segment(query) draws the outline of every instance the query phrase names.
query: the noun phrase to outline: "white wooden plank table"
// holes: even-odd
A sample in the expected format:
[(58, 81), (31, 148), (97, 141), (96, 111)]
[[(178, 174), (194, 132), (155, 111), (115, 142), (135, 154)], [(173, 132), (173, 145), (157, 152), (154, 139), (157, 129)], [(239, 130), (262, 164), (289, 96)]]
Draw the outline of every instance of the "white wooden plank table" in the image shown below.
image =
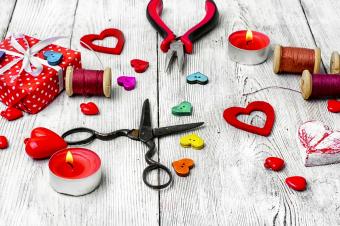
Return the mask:
[[(275, 75), (272, 71), (272, 56), (266, 63), (256, 66), (243, 66), (230, 61), (227, 54), (227, 36), (234, 30), (248, 28), (268, 33), (273, 44), (309, 47), (319, 46), (322, 50), (322, 70), (328, 71), (331, 51), (340, 49), (340, 2), (336, 0), (319, 1), (313, 0), (264, 0), (260, 1), (232, 0), (228, 1), (216, 0), (221, 15), (219, 26), (194, 46), (194, 54), (188, 56), (183, 73), (179, 72), (176, 67), (167, 74), (163, 72), (165, 55), (158, 48), (162, 39), (152, 28), (145, 16), (147, 1), (90, 0), (0, 0), (0, 39), (14, 32), (24, 33), (41, 39), (61, 35), (69, 37), (56, 43), (82, 52), (83, 68), (99, 69), (101, 66), (93, 54), (80, 46), (79, 39), (84, 34), (97, 33), (108, 27), (120, 28), (124, 33), (126, 42), (122, 55), (118, 56), (99, 54), (105, 66), (112, 66), (114, 81), (120, 74), (135, 74), (129, 64), (130, 59), (137, 58), (149, 60), (151, 65), (147, 72), (136, 76), (138, 81), (136, 90), (128, 92), (114, 84), (112, 99), (100, 98), (68, 97), (63, 93), (49, 106), (37, 115), (28, 115), (16, 121), (10, 122), (0, 119), (0, 133), (9, 138), (10, 148), (0, 152), (0, 225), (223, 225), (340, 225), (340, 165), (334, 165), (310, 168), (304, 167), (295, 137), (298, 125), (307, 120), (318, 119), (339, 129), (339, 115), (326, 112), (326, 101), (304, 101), (298, 93), (274, 87), (285, 87), (298, 90), (299, 76)], [(206, 141), (206, 147), (202, 151), (180, 148), (179, 143), (180, 134), (157, 140), (160, 161), (170, 167), (172, 161), (188, 156), (195, 160), (196, 166), (187, 179), (174, 176), (174, 183), (171, 188), (160, 191), (151, 190), (143, 184), (141, 176), (145, 165), (144, 156), (146, 149), (142, 144), (122, 138), (111, 142), (97, 141), (87, 147), (97, 152), (101, 156), (103, 167), (103, 178), (101, 186), (92, 193), (81, 197), (71, 197), (55, 193), (48, 183), (47, 160), (33, 161), (25, 154), (23, 141), (34, 127), (43, 126), (60, 133), (77, 126), (84, 126), (107, 132), (122, 128), (138, 127), (142, 101), (148, 97), (151, 101), (153, 125), (160, 126), (205, 120), (206, 126), (196, 132)], [(275, 107), (277, 119), (271, 136), (261, 137), (238, 130), (226, 124), (221, 115), (225, 108), (234, 105), (243, 106), (254, 100), (266, 100)], [(182, 34), (204, 16), (204, 1), (188, 0), (164, 0), (163, 20), (178, 34)], [(282, 172), (276, 173), (262, 169), (263, 158), (271, 155), (280, 156), (285, 159), (287, 166)], [(303, 175), (310, 184), (305, 192), (296, 192), (286, 187), (284, 179), (292, 175)], [(185, 99), (194, 105), (193, 117), (173, 117), (170, 108)], [(90, 100), (96, 102), (102, 113), (97, 117), (87, 117), (79, 113), (79, 103)], [(210, 83), (206, 86), (188, 85), (185, 81), (185, 75), (199, 71), (209, 76)], [(263, 124), (263, 115), (256, 113), (242, 120), (256, 124)], [(273, 87), (247, 96), (242, 95), (267, 87)], [(104, 40), (105, 45), (114, 45), (114, 40)], [(6, 109), (1, 103), (0, 110)]]

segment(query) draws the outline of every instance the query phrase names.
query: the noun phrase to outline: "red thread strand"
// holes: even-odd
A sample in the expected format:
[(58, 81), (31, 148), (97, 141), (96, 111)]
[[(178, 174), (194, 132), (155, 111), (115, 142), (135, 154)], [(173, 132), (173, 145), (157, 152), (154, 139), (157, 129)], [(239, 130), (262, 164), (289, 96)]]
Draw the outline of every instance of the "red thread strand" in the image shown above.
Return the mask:
[(87, 96), (104, 96), (103, 89), (103, 75), (104, 71), (100, 70), (91, 70), (79, 69), (75, 69), (73, 73), (72, 84), (73, 93), (80, 95)]

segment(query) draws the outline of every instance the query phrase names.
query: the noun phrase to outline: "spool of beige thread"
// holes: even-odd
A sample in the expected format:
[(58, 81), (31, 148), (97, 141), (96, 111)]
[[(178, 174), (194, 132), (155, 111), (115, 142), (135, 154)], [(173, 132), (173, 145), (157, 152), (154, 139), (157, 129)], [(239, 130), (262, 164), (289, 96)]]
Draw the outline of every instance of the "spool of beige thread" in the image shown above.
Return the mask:
[(300, 87), (301, 93), (304, 99), (307, 100), (309, 99), (312, 93), (312, 75), (308, 70), (304, 70), (302, 74), (302, 76), (300, 82)]
[(332, 52), (330, 63), (330, 73), (333, 74), (340, 74), (340, 56), (338, 52), (337, 51), (333, 51), (335, 52)]

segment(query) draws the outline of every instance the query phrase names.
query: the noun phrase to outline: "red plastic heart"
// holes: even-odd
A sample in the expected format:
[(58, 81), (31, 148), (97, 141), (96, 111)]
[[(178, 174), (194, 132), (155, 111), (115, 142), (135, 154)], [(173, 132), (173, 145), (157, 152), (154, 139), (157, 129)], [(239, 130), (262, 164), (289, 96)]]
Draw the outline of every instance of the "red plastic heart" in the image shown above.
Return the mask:
[(280, 158), (276, 157), (269, 157), (265, 159), (264, 166), (265, 168), (270, 169), (274, 171), (278, 171), (282, 170), (285, 164), (284, 160)]
[(149, 65), (149, 62), (138, 59), (134, 59), (130, 61), (130, 66), (134, 68), (135, 72), (139, 73), (143, 73), (144, 72), (148, 69)]
[(0, 136), (0, 149), (6, 149), (8, 146), (8, 142), (6, 137), (4, 136)]
[[(247, 104), (249, 105), (245, 108), (239, 107), (231, 107), (225, 110), (223, 114), (224, 119), (231, 125), (239, 129), (260, 135), (265, 136), (269, 136), (271, 132), (275, 119), (275, 115), (273, 107), (268, 103), (263, 101), (254, 101), (254, 102)], [(259, 111), (263, 112), (266, 116), (266, 121), (264, 127), (260, 128), (240, 121), (237, 118), (238, 115), (243, 115), (241, 114), (249, 115), (255, 111)]]
[(340, 101), (336, 100), (328, 100), (328, 111), (331, 112), (336, 113), (340, 112)]
[(80, 106), (82, 113), (86, 115), (95, 115), (99, 114), (99, 110), (96, 104), (92, 102), (87, 102), (89, 103), (82, 103)]
[(48, 158), (54, 154), (54, 153), (67, 147), (67, 144), (59, 135), (52, 131), (46, 128), (40, 127), (33, 129), (31, 133), (31, 137), (24, 140), (26, 153), (32, 158), (35, 159), (43, 159)]
[(6, 118), (8, 121), (12, 121), (17, 119), (23, 116), (22, 110), (21, 112), (20, 110), (13, 107), (8, 107), (8, 108), (0, 113), (2, 117)]
[(288, 186), (293, 189), (298, 191), (302, 191), (306, 190), (307, 183), (305, 178), (300, 176), (293, 176), (291, 177), (287, 177), (285, 181)]
[[(90, 34), (83, 36), (80, 40), (80, 44), (85, 48), (99, 52), (118, 55), (122, 52), (124, 45), (125, 41), (123, 33), (119, 30), (114, 28), (110, 28), (102, 31), (99, 35), (95, 34)], [(116, 45), (114, 48), (97, 45), (93, 43), (94, 41), (98, 40), (102, 40), (106, 38), (107, 37), (113, 37), (117, 39), (118, 41)]]

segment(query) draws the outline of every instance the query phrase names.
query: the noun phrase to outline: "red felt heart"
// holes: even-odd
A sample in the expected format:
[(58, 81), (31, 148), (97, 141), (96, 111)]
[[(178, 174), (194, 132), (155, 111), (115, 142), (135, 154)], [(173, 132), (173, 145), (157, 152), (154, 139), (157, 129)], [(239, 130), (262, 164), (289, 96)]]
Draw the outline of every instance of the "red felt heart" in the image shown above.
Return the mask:
[(300, 176), (293, 176), (291, 177), (287, 177), (285, 181), (288, 186), (293, 189), (299, 191), (304, 191), (306, 188), (307, 183), (305, 178)]
[(95, 115), (99, 114), (99, 110), (96, 104), (92, 102), (87, 102), (89, 103), (83, 103), (80, 105), (81, 111), (84, 113), (82, 114), (89, 115)]
[(334, 100), (328, 100), (328, 111), (331, 112), (336, 113), (340, 112), (340, 101)]
[[(254, 102), (247, 104), (249, 105), (245, 108), (237, 107), (231, 107), (225, 110), (223, 114), (224, 119), (231, 125), (237, 128), (253, 133), (264, 136), (269, 136), (271, 132), (274, 123), (275, 117), (275, 115), (273, 107), (268, 103), (263, 101), (254, 101)], [(266, 116), (266, 121), (264, 127), (260, 128), (240, 121), (237, 118), (237, 116), (243, 114), (250, 115), (250, 114), (255, 111), (259, 111), (263, 112)]]
[[(85, 48), (99, 52), (119, 55), (122, 51), (125, 41), (123, 33), (119, 30), (114, 28), (110, 28), (102, 31), (99, 35), (95, 34), (90, 34), (83, 36), (80, 40), (80, 44)], [(102, 40), (106, 38), (107, 37), (113, 37), (117, 38), (118, 41), (116, 47), (112, 48), (110, 47), (100, 46), (93, 43), (94, 41), (98, 40)]]
[(6, 149), (8, 146), (8, 142), (6, 137), (4, 136), (0, 136), (0, 149)]
[(13, 107), (8, 107), (8, 108), (0, 113), (2, 117), (6, 118), (9, 121), (15, 120), (23, 116), (22, 110), (21, 112), (20, 110)]
[(279, 171), (283, 168), (285, 164), (283, 159), (276, 157), (270, 157), (266, 158), (264, 163), (264, 167), (268, 169), (272, 169), (274, 171)]
[(46, 128), (40, 127), (33, 129), (31, 133), (31, 137), (24, 140), (26, 153), (32, 158), (37, 159), (42, 159), (47, 158), (51, 156), (57, 151), (61, 150), (67, 147), (67, 143), (57, 134), (50, 130)]
[(149, 66), (149, 62), (138, 59), (134, 59), (130, 61), (131, 66), (134, 68), (135, 72), (140, 73), (142, 73), (146, 71)]

